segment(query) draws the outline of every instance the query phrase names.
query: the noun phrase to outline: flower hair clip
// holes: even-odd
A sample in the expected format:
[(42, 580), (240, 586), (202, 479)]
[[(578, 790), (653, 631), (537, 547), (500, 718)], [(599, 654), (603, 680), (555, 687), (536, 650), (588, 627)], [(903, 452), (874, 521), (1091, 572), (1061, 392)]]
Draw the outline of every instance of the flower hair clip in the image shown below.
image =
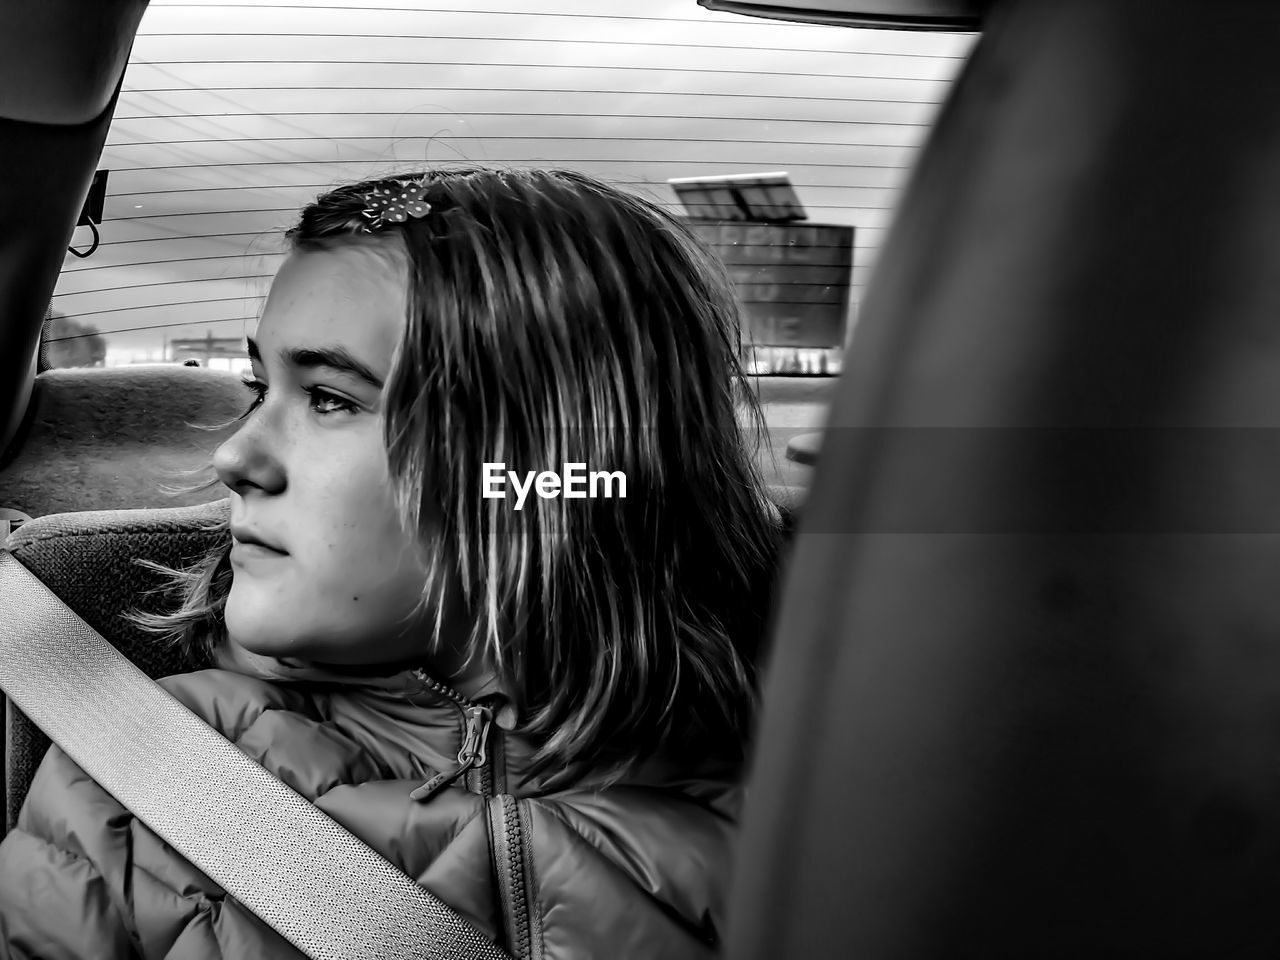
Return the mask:
[(424, 200), (427, 185), (425, 181), (399, 183), (391, 186), (383, 185), (374, 188), (363, 196), (366, 206), (361, 214), (371, 222), (362, 229), (369, 234), (391, 223), (405, 223), (409, 218), (420, 219), (430, 212), (432, 206)]

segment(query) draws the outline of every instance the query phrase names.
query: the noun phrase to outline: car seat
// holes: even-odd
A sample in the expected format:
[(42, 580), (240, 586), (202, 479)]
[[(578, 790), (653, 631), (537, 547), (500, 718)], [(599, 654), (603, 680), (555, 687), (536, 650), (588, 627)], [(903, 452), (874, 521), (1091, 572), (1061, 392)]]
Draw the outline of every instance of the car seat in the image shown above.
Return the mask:
[(194, 425), (210, 427), (236, 420), (249, 403), (239, 377), (231, 372), (174, 366), (128, 367), (49, 370), (36, 378), (29, 409), (14, 443), (0, 464), (0, 508), (13, 508), (32, 517), (74, 511), (131, 509), (192, 505), (221, 498), (226, 492), (220, 487), (169, 496), (160, 490), (163, 483), (178, 487), (194, 484), (194, 473), (209, 463), (211, 452), (224, 435), (216, 430), (193, 430)]
[[(135, 561), (138, 557), (177, 567), (190, 563), (215, 545), (215, 525), (226, 516), (229, 500), (178, 508), (94, 511), (45, 516), (28, 521), (11, 534), (6, 545), (12, 555), (58, 595), (79, 616), (111, 642), (153, 679), (189, 668), (175, 648), (158, 640), (121, 616), (132, 608), (156, 612), (164, 608), (165, 598), (158, 590), (163, 578)], [(4, 753), (5, 831), (12, 828), (35, 771), (50, 743), (43, 733), (6, 698), (4, 704)]]

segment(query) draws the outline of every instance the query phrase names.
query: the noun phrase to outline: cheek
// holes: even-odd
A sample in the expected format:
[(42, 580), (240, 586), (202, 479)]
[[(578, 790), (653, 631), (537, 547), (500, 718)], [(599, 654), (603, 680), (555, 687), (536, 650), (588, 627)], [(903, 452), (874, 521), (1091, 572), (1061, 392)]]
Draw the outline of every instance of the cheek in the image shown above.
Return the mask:
[(390, 540), (360, 537), (337, 566), (329, 567), (330, 583), (314, 597), (309, 634), (314, 638), (318, 651), (323, 648), (329, 656), (317, 658), (341, 662), (380, 662), (405, 658), (426, 652), (428, 617), (417, 609), (426, 580), (426, 572), (411, 553)]
[(303, 558), (304, 565), (313, 571), (316, 581), (333, 594), (332, 599), (365, 604), (367, 600), (387, 601), (404, 590), (406, 583), (415, 583), (415, 595), (422, 582), (422, 571), (411, 537), (402, 530), (390, 492), (390, 485), (379, 447), (351, 460), (350, 469), (337, 472), (317, 492), (321, 496), (311, 499), (312, 513), (309, 555)]
[(300, 522), (311, 527), (305, 537), (311, 548), (307, 563), (322, 572), (323, 577), (340, 583), (375, 582), (390, 570), (411, 562), (411, 543), (400, 527), (390, 490), (390, 483), (377, 433), (371, 430), (363, 442), (334, 461), (326, 476), (318, 479), (298, 502), (305, 505)]
[(238, 570), (226, 607), (226, 625), (232, 638), (255, 653), (309, 658), (333, 663), (374, 663), (406, 658), (425, 650), (429, 618), (416, 610), (427, 575), (411, 554), (396, 550), (394, 544), (374, 542), (373, 538), (353, 537), (334, 551), (318, 544), (304, 561), (290, 556), (273, 571)]
[(227, 628), (235, 639), (255, 652), (306, 657), (337, 662), (378, 662), (409, 651), (423, 642), (423, 617), (412, 618), (426, 582), (426, 571), (397, 519), (379, 449), (360, 449), (332, 459), (324, 477), (311, 473), (304, 482), (296, 476), (288, 508), (293, 530), (291, 555), (276, 564), (263, 564), (237, 572), (226, 610)]
[(325, 604), (348, 604), (362, 608), (367, 616), (376, 617), (380, 608), (412, 606), (425, 583), (426, 571), (413, 554), (398, 543), (388, 538), (355, 537), (331, 553), (316, 579), (324, 584)]

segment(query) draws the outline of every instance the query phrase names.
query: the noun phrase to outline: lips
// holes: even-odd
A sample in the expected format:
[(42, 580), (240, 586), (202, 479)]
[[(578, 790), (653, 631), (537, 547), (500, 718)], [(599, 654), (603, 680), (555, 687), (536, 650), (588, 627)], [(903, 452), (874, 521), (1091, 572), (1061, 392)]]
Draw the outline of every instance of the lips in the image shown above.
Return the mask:
[(233, 526), (230, 531), (236, 544), (258, 547), (279, 554), (284, 555), (288, 552), (252, 530), (245, 527)]

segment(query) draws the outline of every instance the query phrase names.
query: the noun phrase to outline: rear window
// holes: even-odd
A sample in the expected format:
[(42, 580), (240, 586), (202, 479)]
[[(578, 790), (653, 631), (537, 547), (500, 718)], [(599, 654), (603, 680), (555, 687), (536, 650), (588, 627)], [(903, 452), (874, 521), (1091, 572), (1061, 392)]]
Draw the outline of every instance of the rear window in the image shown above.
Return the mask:
[[(405, 3), (339, 4), (182, 3), (154, 0), (145, 14), (100, 167), (109, 171), (100, 246), (88, 259), (68, 258), (53, 301), (59, 339), (86, 341), (68, 362), (118, 365), (199, 358), (203, 364), (238, 369), (246, 327), (259, 314), (266, 284), (280, 261), (280, 234), (300, 206), (335, 182), (455, 161), (576, 168), (625, 186), (684, 213), (670, 180), (784, 173), (811, 224), (853, 228), (846, 323), (853, 329), (862, 291), (918, 148), (974, 39), (971, 35), (851, 29), (775, 22), (708, 12), (690, 0), (654, 0), (643, 5), (574, 0), (539, 3), (465, 0), (430, 6)], [(74, 243), (87, 248), (90, 232), (80, 227)]]

